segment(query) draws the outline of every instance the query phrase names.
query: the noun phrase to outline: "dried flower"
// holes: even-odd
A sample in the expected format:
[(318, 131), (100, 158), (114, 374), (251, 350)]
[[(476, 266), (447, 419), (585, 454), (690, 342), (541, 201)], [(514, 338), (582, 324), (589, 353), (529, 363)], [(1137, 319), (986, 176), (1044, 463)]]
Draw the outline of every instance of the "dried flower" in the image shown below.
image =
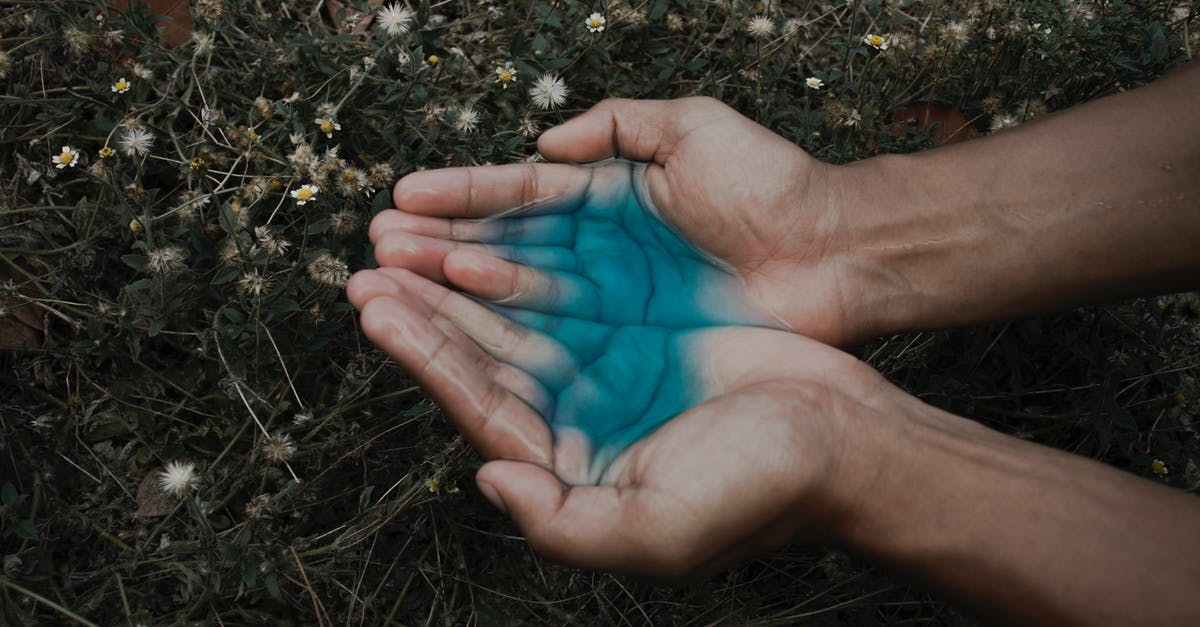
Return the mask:
[(333, 213), (330, 217), (330, 229), (336, 236), (346, 236), (353, 232), (358, 226), (360, 222), (359, 215), (352, 210), (344, 210)]
[(480, 118), (478, 110), (473, 107), (466, 106), (459, 109), (453, 118), (452, 123), (455, 129), (464, 134), (471, 133), (477, 129)]
[(253, 229), (257, 243), (265, 251), (269, 257), (279, 257), (283, 256), (292, 244), (268, 226), (260, 226)]
[(414, 16), (413, 12), (403, 5), (397, 4), (392, 4), (381, 9), (376, 17), (376, 26), (390, 36), (396, 37), (409, 32)]
[(371, 189), (367, 174), (362, 169), (348, 167), (343, 169), (341, 173), (337, 178), (337, 187), (338, 191), (342, 196), (351, 197), (361, 194), (370, 193)]
[(262, 445), (262, 450), (264, 455), (270, 462), (279, 464), (285, 462), (293, 456), (296, 451), (296, 447), (288, 434), (282, 433), (278, 433), (271, 436), (264, 441)]
[(269, 292), (273, 281), (269, 276), (263, 276), (256, 271), (243, 274), (239, 279), (237, 283), (239, 290), (248, 295), (257, 297)]
[(126, 128), (118, 142), (121, 152), (129, 157), (143, 156), (148, 154), (153, 144), (154, 138), (150, 132), (141, 127), (135, 127), (133, 128)]
[(1014, 114), (1003, 112), (993, 116), (990, 127), (993, 132), (1016, 126), (1020, 123), (1018, 119)]
[(747, 20), (745, 28), (748, 34), (757, 39), (769, 39), (774, 35), (776, 26), (774, 21), (770, 17), (763, 15), (758, 15)]
[(387, 162), (381, 162), (371, 166), (368, 171), (368, 177), (370, 184), (376, 187), (385, 187), (391, 184), (395, 177), (395, 173), (392, 167)]
[(569, 91), (563, 80), (558, 76), (551, 74), (544, 74), (537, 79), (529, 90), (529, 94), (536, 107), (546, 110), (561, 106), (565, 101)]
[(160, 248), (149, 251), (146, 255), (146, 266), (149, 271), (156, 274), (167, 274), (177, 269), (186, 257), (185, 251), (177, 246), (165, 246)]
[(197, 481), (194, 464), (190, 462), (170, 461), (159, 475), (159, 486), (163, 491), (176, 496), (184, 496), (194, 488)]
[(334, 131), (340, 131), (342, 127), (341, 128), (340, 124), (331, 118), (316, 118), (315, 122), (323, 133), (325, 134), (327, 138), (332, 138)]
[(207, 55), (212, 52), (214, 44), (214, 36), (210, 33), (199, 31), (194, 31), (191, 40), (194, 45), (194, 55), (199, 56)]
[(318, 283), (333, 287), (342, 287), (349, 281), (349, 270), (346, 262), (326, 253), (316, 258), (306, 267), (311, 278)]

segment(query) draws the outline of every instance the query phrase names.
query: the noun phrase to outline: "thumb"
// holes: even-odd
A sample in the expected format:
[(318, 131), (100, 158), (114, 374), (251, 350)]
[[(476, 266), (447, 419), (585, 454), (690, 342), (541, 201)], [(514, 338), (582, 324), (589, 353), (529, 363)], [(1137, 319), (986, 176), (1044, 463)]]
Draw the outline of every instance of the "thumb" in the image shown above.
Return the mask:
[(711, 98), (691, 98), (675, 100), (637, 100), (616, 98), (603, 100), (584, 113), (542, 134), (538, 141), (539, 152), (549, 160), (582, 163), (614, 157), (624, 157), (632, 160), (662, 162), (682, 137), (696, 125), (695, 114), (700, 113), (706, 115), (733, 110)]
[(486, 464), (477, 473), (476, 480), (480, 491), (495, 505), (506, 512), (519, 527), (533, 549), (549, 559), (581, 568), (618, 572), (636, 571), (641, 573), (671, 576), (675, 560), (663, 550), (663, 543), (648, 541), (656, 537), (645, 492), (635, 487), (595, 486), (565, 486), (552, 472), (532, 463), (497, 459)]

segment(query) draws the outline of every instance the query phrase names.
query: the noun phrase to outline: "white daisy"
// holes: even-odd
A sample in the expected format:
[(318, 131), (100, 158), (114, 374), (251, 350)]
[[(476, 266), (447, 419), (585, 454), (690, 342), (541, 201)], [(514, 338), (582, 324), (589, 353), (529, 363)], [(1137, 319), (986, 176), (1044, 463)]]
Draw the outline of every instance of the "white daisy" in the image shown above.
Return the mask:
[(111, 85), (111, 92), (121, 94), (128, 92), (132, 84), (123, 77), (122, 77)]
[(551, 74), (544, 74), (537, 79), (529, 90), (529, 94), (536, 106), (544, 110), (561, 106), (565, 101), (569, 91), (563, 80), (558, 76)]
[(79, 160), (79, 152), (75, 149), (69, 146), (63, 145), (58, 155), (52, 156), (52, 161), (57, 169), (63, 169), (67, 167), (75, 167)]
[(507, 62), (503, 65), (496, 68), (497, 81), (501, 84), (502, 88), (507, 89), (509, 83), (516, 81), (518, 73), (512, 62)]
[(291, 191), (290, 194), (296, 200), (298, 205), (304, 205), (308, 202), (314, 199), (318, 192), (320, 191), (318, 186), (309, 184), (305, 184), (296, 189)]
[(820, 90), (824, 85), (823, 80), (817, 77), (809, 77), (805, 79), (806, 87), (810, 88), (814, 90)]
[(589, 32), (596, 33), (603, 32), (606, 22), (606, 18), (601, 14), (597, 12), (594, 12), (585, 19), (585, 26)]
[(863, 37), (863, 42), (868, 45), (882, 51), (887, 49), (889, 44), (886, 36), (875, 34), (869, 34)]

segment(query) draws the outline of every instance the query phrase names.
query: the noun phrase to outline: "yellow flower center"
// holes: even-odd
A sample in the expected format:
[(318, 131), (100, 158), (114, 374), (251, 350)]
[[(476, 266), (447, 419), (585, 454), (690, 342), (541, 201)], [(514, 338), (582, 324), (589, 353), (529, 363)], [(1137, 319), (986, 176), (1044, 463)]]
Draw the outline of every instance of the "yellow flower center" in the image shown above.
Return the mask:
[(313, 193), (310, 189), (306, 187), (302, 187), (297, 193), (296, 198), (301, 201), (307, 201), (313, 198)]
[(123, 80), (116, 82), (116, 87), (118, 91), (123, 91), (127, 89), (128, 87), (128, 83), (127, 83)]
[(514, 78), (515, 72), (511, 70), (507, 69), (502, 69), (498, 74), (498, 78), (500, 82), (505, 83), (511, 82)]
[(878, 47), (884, 43), (884, 37), (877, 35), (871, 35), (868, 39), (870, 45)]
[(200, 157), (194, 157), (190, 162), (190, 166), (192, 170), (197, 170), (203, 167), (205, 163), (204, 159)]
[(332, 120), (322, 120), (320, 124), (320, 128), (322, 132), (328, 134), (332, 133), (334, 129), (334, 125)]
[(247, 130), (246, 135), (250, 141), (257, 141), (261, 138), (255, 131), (251, 130)]
[(440, 62), (440, 58), (436, 55), (430, 55), (427, 60), (428, 65), (436, 65)]
[(110, 158), (115, 155), (115, 150), (108, 146), (105, 146), (100, 149), (99, 153), (100, 157), (105, 159)]
[(61, 164), (68, 165), (73, 162), (75, 157), (71, 152), (67, 151), (62, 151), (58, 158), (58, 162)]
[(589, 28), (593, 28), (593, 29), (601, 27), (603, 23), (602, 19), (597, 17), (592, 17), (587, 20), (587, 24)]

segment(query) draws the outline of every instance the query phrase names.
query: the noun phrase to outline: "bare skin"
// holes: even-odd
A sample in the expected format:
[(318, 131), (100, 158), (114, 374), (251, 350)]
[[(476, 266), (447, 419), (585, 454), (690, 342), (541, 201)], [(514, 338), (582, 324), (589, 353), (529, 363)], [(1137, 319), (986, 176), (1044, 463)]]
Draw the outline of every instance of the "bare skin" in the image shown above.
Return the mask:
[(732, 263), (761, 307), (799, 333), (731, 327), (711, 336), (711, 375), (723, 391), (625, 451), (608, 485), (566, 488), (555, 475), (555, 449), (545, 425), (525, 401), (522, 373), (484, 350), (487, 334), (505, 335), (506, 321), (498, 317), (464, 328), (464, 300), (439, 282), (470, 290), (445, 236), (453, 219), (503, 211), (561, 182), (551, 166), (510, 166), (413, 174), (396, 185), (397, 212), (382, 215), (371, 228), (376, 242), (400, 231), (424, 236), (389, 268), (357, 274), (348, 289), (368, 335), (420, 381), (489, 461), (476, 477), (483, 494), (511, 515), (536, 550), (570, 565), (672, 578), (708, 573), (761, 550), (796, 540), (833, 542), (924, 581), (991, 621), (1024, 624), (1195, 624), (1200, 622), (1200, 500), (1100, 464), (1002, 435), (924, 404), (887, 383), (864, 364), (818, 341), (843, 344), (893, 330), (946, 327), (1120, 296), (1200, 287), (1200, 120), (1192, 112), (1200, 90), (1200, 65), (1194, 63), (1151, 85), (986, 138), (910, 156), (886, 156), (840, 167), (823, 165), (714, 101), (607, 102), (543, 136), (538, 147), (551, 160), (588, 161), (616, 155), (653, 162), (649, 188), (664, 217), (692, 242)]

